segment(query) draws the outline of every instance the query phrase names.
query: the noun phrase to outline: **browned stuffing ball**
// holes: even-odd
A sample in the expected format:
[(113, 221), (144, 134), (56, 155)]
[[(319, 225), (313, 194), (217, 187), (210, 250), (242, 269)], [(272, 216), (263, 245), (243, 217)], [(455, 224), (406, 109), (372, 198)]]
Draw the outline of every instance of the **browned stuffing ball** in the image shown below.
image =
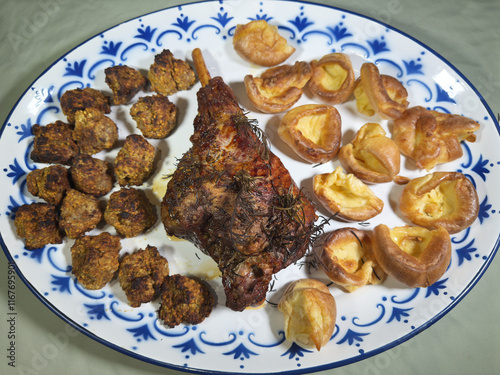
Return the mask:
[(133, 307), (138, 307), (143, 303), (147, 303), (155, 299), (159, 296), (164, 279), (169, 275), (169, 268), (167, 259), (160, 255), (156, 247), (148, 245), (145, 249), (141, 249), (131, 254), (125, 254), (121, 260), (118, 276), (119, 282), (127, 297), (129, 304)]
[(73, 132), (73, 138), (77, 144), (81, 153), (92, 155), (104, 150), (108, 150), (112, 148), (118, 139), (118, 127), (112, 120), (97, 109), (93, 108), (87, 108), (87, 109), (75, 112), (75, 126)]
[(196, 81), (195, 73), (186, 61), (179, 59), (175, 59), (171, 51), (167, 49), (158, 54), (154, 58), (154, 62), (150, 67), (148, 74), (148, 77), (151, 84), (151, 89), (157, 93), (169, 96), (179, 91), (189, 89)]
[(30, 155), (33, 162), (60, 164), (69, 165), (74, 157), (80, 152), (77, 145), (73, 139), (73, 132), (69, 125), (61, 121), (56, 121), (56, 122), (41, 126), (37, 124), (33, 125), (32, 132), (35, 135), (33, 148)]
[(117, 233), (127, 238), (134, 237), (144, 232), (155, 224), (157, 217), (156, 207), (148, 200), (143, 190), (131, 188), (123, 188), (112, 193), (108, 201), (104, 214), (105, 221), (116, 229)]
[(53, 205), (58, 205), (62, 200), (66, 191), (70, 188), (70, 184), (68, 174), (68, 169), (61, 165), (53, 165), (40, 169), (36, 169), (29, 173), (26, 178), (27, 186), (28, 191), (33, 195), (38, 197)]
[(136, 122), (137, 126), (142, 133), (144, 137), (148, 138), (159, 139), (166, 138), (177, 125), (177, 107), (166, 96), (159, 94), (155, 95), (142, 97), (131, 107), (130, 113), (132, 117)]
[(74, 189), (69, 189), (66, 194), (63, 200), (60, 211), (59, 224), (60, 229), (66, 234), (69, 239), (74, 239), (97, 227), (103, 216), (103, 210), (101, 209), (100, 202), (96, 197), (80, 192)]
[(138, 92), (145, 89), (147, 82), (146, 78), (137, 70), (126, 65), (116, 65), (105, 69), (105, 83), (109, 86), (113, 93), (113, 104), (117, 105), (121, 104), (125, 104), (131, 100)]
[(63, 113), (67, 118), (68, 122), (72, 125), (75, 121), (75, 112), (89, 108), (94, 108), (105, 114), (112, 112), (109, 105), (109, 98), (99, 91), (89, 87), (82, 89), (78, 88), (72, 90), (68, 90), (61, 96), (60, 103)]
[(158, 313), (158, 317), (163, 320), (166, 325), (172, 328), (182, 323), (191, 324), (198, 324), (211, 314), (214, 304), (214, 297), (206, 284), (198, 280), (177, 274), (167, 277), (164, 282), (161, 289), (161, 304)]
[(98, 197), (106, 194), (112, 190), (114, 183), (114, 176), (112, 164), (103, 160), (95, 158), (89, 155), (81, 154), (74, 159), (69, 171), (75, 188), (76, 189), (84, 193)]
[(142, 185), (152, 173), (154, 168), (156, 152), (155, 147), (150, 144), (143, 136), (137, 134), (133, 134), (126, 137), (124, 144), (118, 153), (114, 161), (114, 171), (120, 186), (135, 185)]
[(105, 232), (95, 236), (84, 235), (76, 239), (71, 249), (72, 265), (72, 271), (80, 284), (87, 289), (92, 290), (100, 289), (113, 279), (119, 267), (119, 253), (121, 249), (120, 238), (109, 233)]
[(48, 244), (58, 244), (62, 243), (62, 236), (58, 227), (58, 214), (55, 206), (47, 203), (40, 203), (36, 202), (29, 204), (25, 204), (19, 207), (16, 213), (14, 222), (16, 227), (17, 233), (25, 242), (25, 248), (29, 250), (33, 250), (41, 248)]

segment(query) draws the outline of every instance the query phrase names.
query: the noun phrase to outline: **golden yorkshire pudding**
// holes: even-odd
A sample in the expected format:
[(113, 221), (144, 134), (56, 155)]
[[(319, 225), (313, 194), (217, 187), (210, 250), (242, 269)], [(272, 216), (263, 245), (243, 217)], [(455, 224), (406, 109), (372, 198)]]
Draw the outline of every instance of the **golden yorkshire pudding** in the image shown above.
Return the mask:
[(341, 167), (337, 167), (332, 173), (327, 173), (314, 176), (313, 181), (313, 189), (315, 194), (327, 210), (336, 216), (334, 218), (347, 221), (364, 221), (372, 218), (381, 213), (384, 205), (383, 201), (377, 197), (369, 187), (352, 174), (346, 174)]
[(245, 88), (249, 99), (258, 110), (265, 113), (278, 113), (286, 110), (293, 106), (301, 97), (303, 93), (303, 88), (311, 77), (312, 71), (309, 63), (301, 61), (297, 61), (294, 65), (282, 65), (268, 69), (262, 73), (260, 77), (255, 77), (248, 75), (244, 77)]
[(278, 128), (278, 133), (282, 140), (287, 144), (301, 157), (307, 161), (313, 163), (323, 163), (333, 159), (336, 155), (339, 149), (341, 141), (341, 118), (339, 113), (333, 106), (316, 104), (307, 104), (292, 109), (284, 115)]
[(319, 60), (311, 60), (312, 74), (307, 86), (310, 92), (316, 97), (326, 103), (332, 105), (343, 103), (349, 98), (353, 91), (355, 82), (355, 76), (349, 56), (343, 53), (332, 53), (324, 56)]
[(327, 234), (324, 239), (324, 243), (315, 249), (315, 253), (324, 272), (334, 283), (342, 287), (349, 292), (351, 292), (367, 284), (380, 284), (386, 279), (387, 275), (380, 267), (376, 261), (372, 252), (371, 238), (368, 232), (352, 228), (341, 228)]
[(233, 47), (243, 58), (253, 63), (263, 66), (274, 66), (280, 64), (293, 54), (295, 48), (289, 45), (286, 40), (278, 32), (277, 26), (270, 25), (264, 20), (255, 20), (245, 24), (237, 24), (233, 37)]
[(364, 63), (360, 70), (360, 76), (356, 81), (353, 93), (356, 99), (356, 105), (359, 112), (365, 115), (370, 116), (377, 114), (384, 119), (396, 119), (405, 111), (409, 104), (407, 99), (408, 95), (407, 91), (400, 81), (391, 76), (385, 75), (381, 75), (376, 65), (372, 63)]
[(442, 113), (419, 106), (409, 108), (403, 112), (402, 116), (394, 121), (393, 126), (393, 138), (403, 154), (415, 161), (417, 167), (429, 171), (438, 164), (446, 163), (458, 159), (464, 154), (460, 143), (464, 140), (474, 142), (476, 138), (474, 134), (480, 127), (479, 123), (466, 117), (458, 115)]
[(336, 319), (336, 303), (327, 286), (318, 280), (312, 279), (302, 279), (296, 281), (289, 285), (280, 301), (278, 305), (278, 310), (283, 313), (285, 321), (285, 336), (287, 340), (293, 341), (308, 347), (314, 346), (318, 351), (329, 342), (334, 330)]
[(471, 181), (464, 175), (458, 172), (435, 172), (425, 176), (413, 179), (406, 185), (400, 198), (399, 205), (402, 214), (414, 224), (424, 227), (434, 229), (442, 225), (450, 234), (457, 233), (471, 225), (478, 216), (479, 208), (479, 199), (475, 188)]
[(373, 252), (378, 263), (384, 271), (409, 287), (427, 287), (433, 284), (444, 274), (451, 260), (451, 241), (448, 232), (442, 226), (432, 230), (420, 227), (410, 226), (396, 227), (390, 230), (384, 223), (375, 227), (372, 240)]
[(392, 139), (387, 137), (384, 129), (378, 123), (367, 123), (360, 128), (352, 142), (345, 145), (340, 148), (338, 156), (339, 160), (346, 171), (353, 174), (364, 182), (371, 183), (382, 183), (394, 181), (399, 184), (403, 184), (408, 182), (407, 178), (398, 176), (400, 169), (400, 152), (398, 147)]

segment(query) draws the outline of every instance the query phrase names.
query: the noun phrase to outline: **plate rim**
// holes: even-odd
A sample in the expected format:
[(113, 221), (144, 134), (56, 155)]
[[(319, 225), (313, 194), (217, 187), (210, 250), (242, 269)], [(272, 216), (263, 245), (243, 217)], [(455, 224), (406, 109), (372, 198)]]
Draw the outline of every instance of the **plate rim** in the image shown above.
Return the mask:
[[(471, 280), (456, 297), (445, 308), (422, 324), (403, 336), (377, 348), (357, 356), (330, 363), (300, 369), (279, 371), (271, 374), (295, 375), (327, 370), (346, 366), (374, 356), (402, 344), (430, 327), (450, 312), (474, 287), (483, 276), (495, 257), (500, 247), (500, 231), (487, 259)], [(202, 369), (163, 362), (132, 351), (106, 340), (91, 332), (67, 316), (44, 297), (27, 279), (21, 271), (5, 243), (1, 229), (0, 231), (0, 243), (9, 265), (14, 265), (16, 273), (30, 291), (54, 314), (79, 332), (103, 345), (120, 353), (141, 361), (161, 367), (183, 372), (198, 374), (233, 374), (235, 371), (226, 371)], [(490, 117), (500, 137), (500, 126), (499, 121), (482, 95), (466, 76), (447, 59), (423, 42), (398, 28), (370, 16), (340, 7), (306, 0), (261, 0), (261, 2), (282, 2), (304, 4), (326, 8), (356, 16), (378, 24), (399, 34), (426, 49), (450, 68), (464, 81), (475, 94)], [(68, 55), (82, 46), (106, 32), (143, 17), (181, 7), (207, 3), (217, 3), (232, 2), (232, 0), (203, 0), (201, 1), (192, 1), (163, 8), (132, 17), (100, 31), (89, 37), (63, 53), (45, 68), (25, 89), (8, 113), (5, 120), (0, 129), (0, 139), (13, 114), (31, 87), (51, 69)], [(264, 372), (240, 372), (236, 374), (260, 375)]]

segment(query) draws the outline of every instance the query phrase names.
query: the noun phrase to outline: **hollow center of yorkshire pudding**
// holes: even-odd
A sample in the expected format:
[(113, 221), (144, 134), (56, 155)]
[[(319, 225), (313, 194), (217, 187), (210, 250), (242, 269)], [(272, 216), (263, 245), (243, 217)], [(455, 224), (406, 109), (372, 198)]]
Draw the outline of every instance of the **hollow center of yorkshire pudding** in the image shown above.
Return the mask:
[(335, 91), (339, 90), (342, 85), (345, 81), (347, 79), (348, 73), (345, 69), (338, 64), (325, 64), (321, 67), (326, 73), (322, 82), (322, 83), (327, 90)]
[(362, 149), (354, 148), (354, 155), (359, 164), (367, 169), (383, 174), (389, 173), (388, 172), (387, 168), (370, 152), (366, 150)]
[(354, 94), (356, 98), (356, 105), (358, 109), (360, 112), (369, 116), (373, 116), (375, 113), (375, 111), (372, 106), (368, 97), (364, 91), (362, 85), (359, 80), (354, 89)]
[(342, 202), (342, 206), (347, 207), (360, 207), (365, 206), (369, 198), (365, 191), (364, 185), (352, 175), (343, 174), (343, 176), (338, 173), (332, 173), (326, 182), (326, 184), (329, 188), (327, 190), (329, 195), (337, 202)]
[(272, 87), (267, 87), (264, 85), (259, 85), (260, 94), (267, 98), (272, 98), (280, 93), (282, 91), (278, 88)]
[(329, 120), (329, 113), (318, 114), (320, 113), (315, 113), (312, 115), (307, 115), (299, 118), (297, 125), (297, 129), (301, 132), (304, 137), (308, 139), (312, 142), (322, 147), (329, 146), (329, 137), (324, 137), (325, 131), (329, 132), (330, 131), (324, 128), (328, 126), (332, 123)]
[(435, 188), (425, 193), (420, 201), (417, 210), (430, 217), (437, 218), (446, 216), (454, 212), (458, 204), (457, 195), (455, 192), (455, 187), (458, 180), (453, 180), (451, 181), (443, 181)]
[(347, 272), (352, 273), (356, 272), (360, 267), (360, 263), (363, 256), (364, 256), (364, 252), (361, 246), (356, 242), (350, 242), (344, 244), (336, 249), (335, 248), (334, 256), (337, 258), (338, 262)]
[(431, 237), (428, 232), (428, 231), (423, 228), (417, 227), (397, 227), (390, 230), (391, 239), (398, 245), (400, 249), (412, 256), (418, 259), (428, 245), (431, 239)]

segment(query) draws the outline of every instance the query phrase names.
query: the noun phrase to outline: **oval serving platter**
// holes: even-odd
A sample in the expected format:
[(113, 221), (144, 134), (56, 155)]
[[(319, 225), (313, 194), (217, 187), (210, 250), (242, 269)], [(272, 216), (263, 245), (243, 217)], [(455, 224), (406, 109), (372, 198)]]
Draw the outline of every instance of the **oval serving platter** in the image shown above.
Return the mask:
[[(305, 373), (340, 366), (363, 359), (399, 344), (427, 328), (444, 315), (462, 299), (484, 273), (497, 251), (500, 215), (491, 215), (500, 209), (500, 196), (492, 194), (499, 179), (500, 158), (498, 123), (478, 93), (459, 72), (436, 53), (412, 38), (388, 26), (348, 11), (303, 2), (262, 0), (258, 1), (209, 1), (166, 9), (122, 23), (90, 39), (59, 59), (29, 87), (13, 109), (2, 129), (0, 144), (2, 166), (1, 183), (4, 188), (0, 201), (3, 213), (0, 217), (2, 247), (22, 278), (35, 295), (60, 317), (94, 339), (123, 353), (154, 364), (191, 372), (232, 373)], [(282, 314), (275, 307), (285, 286), (293, 279), (313, 277), (329, 282), (307, 257), (277, 274), (273, 281), (266, 303), (262, 307), (238, 313), (226, 308), (218, 270), (214, 262), (189, 243), (167, 237), (160, 221), (146, 234), (130, 239), (122, 239), (122, 253), (133, 251), (150, 244), (169, 260), (170, 272), (201, 277), (209, 283), (217, 295), (218, 303), (211, 315), (199, 326), (181, 325), (169, 330), (157, 320), (158, 301), (131, 308), (116, 280), (97, 292), (86, 290), (72, 276), (70, 253), (72, 240), (28, 252), (15, 232), (14, 217), (20, 205), (39, 200), (26, 190), (26, 174), (45, 165), (33, 163), (29, 156), (33, 143), (32, 126), (65, 119), (58, 101), (65, 90), (90, 86), (110, 94), (104, 80), (104, 68), (114, 65), (128, 65), (146, 73), (156, 54), (169, 48), (175, 57), (191, 61), (191, 51), (197, 47), (202, 50), (211, 76), (220, 75), (234, 90), (242, 106), (268, 135), (272, 149), (281, 159), (298, 185), (311, 194), (313, 175), (334, 171), (337, 161), (316, 166), (300, 161), (276, 135), (281, 115), (267, 115), (254, 111), (245, 94), (243, 80), (246, 74), (258, 75), (265, 69), (243, 61), (233, 50), (232, 37), (236, 25), (263, 18), (275, 26), (296, 50), (286, 63), (316, 59), (330, 52), (349, 53), (357, 75), (362, 62), (375, 62), (382, 73), (397, 77), (408, 90), (410, 104), (469, 117), (481, 123), (476, 142), (464, 145), (464, 157), (435, 169), (460, 171), (469, 177), (476, 187), (480, 202), (479, 216), (469, 229), (452, 236), (453, 252), (449, 268), (440, 280), (428, 288), (408, 288), (389, 277), (382, 285), (364, 287), (349, 295), (333, 285), (329, 288), (336, 299), (338, 312), (336, 326), (330, 342), (320, 351), (302, 347), (285, 339)], [(165, 140), (151, 141), (162, 154), (156, 173), (142, 186), (151, 201), (159, 205), (176, 162), (190, 146), (189, 139), (197, 109), (196, 93), (200, 86), (199, 82), (189, 90), (170, 96), (180, 110), (178, 129)], [(385, 203), (384, 211), (368, 222), (346, 224), (331, 220), (324, 228), (325, 232), (348, 225), (368, 230), (381, 223), (394, 226), (407, 224), (395, 207), (402, 188), (392, 184), (379, 184), (371, 188)], [(359, 115), (352, 100), (337, 107), (342, 117), (344, 135), (348, 138), (366, 122), (379, 122), (388, 132), (390, 124), (380, 119)], [(130, 105), (112, 106), (111, 118), (118, 124), (120, 141), (131, 133), (140, 133), (129, 114)], [(403, 160), (401, 175), (412, 177), (424, 175)], [(110, 161), (116, 155), (117, 149), (96, 156)], [(318, 102), (305, 94), (296, 105)], [(105, 231), (115, 233), (112, 227), (104, 225), (89, 234)], [(318, 214), (323, 218), (329, 215), (318, 205)]]

